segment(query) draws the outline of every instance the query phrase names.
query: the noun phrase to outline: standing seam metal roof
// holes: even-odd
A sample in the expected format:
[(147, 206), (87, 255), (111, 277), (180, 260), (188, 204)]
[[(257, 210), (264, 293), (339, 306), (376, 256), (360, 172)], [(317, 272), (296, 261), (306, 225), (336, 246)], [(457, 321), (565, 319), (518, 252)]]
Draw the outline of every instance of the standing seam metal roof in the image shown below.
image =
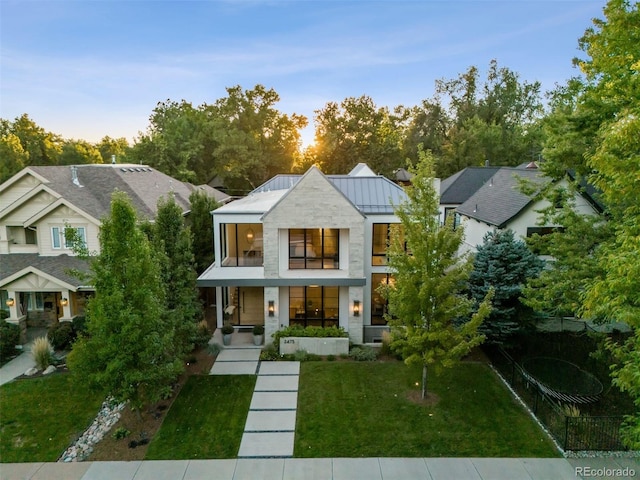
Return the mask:
[[(392, 214), (395, 206), (406, 200), (406, 195), (403, 188), (383, 176), (361, 177), (345, 175), (327, 175), (327, 177), (334, 185), (341, 192), (364, 214)], [(267, 192), (277, 190), (288, 190), (296, 184), (303, 175), (276, 175), (251, 193)]]

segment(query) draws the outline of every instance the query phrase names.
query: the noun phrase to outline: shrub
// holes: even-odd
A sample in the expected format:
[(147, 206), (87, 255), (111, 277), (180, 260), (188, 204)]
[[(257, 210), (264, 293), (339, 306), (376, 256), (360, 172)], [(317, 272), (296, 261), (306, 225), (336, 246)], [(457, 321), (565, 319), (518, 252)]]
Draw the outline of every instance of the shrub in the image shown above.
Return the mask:
[(275, 343), (279, 348), (280, 338), (289, 337), (314, 337), (318, 338), (341, 337), (348, 337), (348, 333), (341, 327), (312, 327), (314, 326), (305, 327), (294, 325), (277, 331), (272, 335)]
[(211, 337), (211, 332), (207, 323), (206, 320), (203, 320), (198, 323), (196, 327), (196, 331), (195, 344), (198, 346), (203, 347), (207, 345)]
[(85, 334), (87, 331), (87, 325), (86, 317), (84, 316), (77, 316), (73, 318), (72, 322), (73, 328), (77, 335)]
[(224, 325), (221, 329), (222, 334), (232, 334), (234, 333), (234, 329), (232, 325)]
[(124, 427), (121, 426), (116, 429), (112, 435), (116, 440), (122, 439), (128, 437), (131, 433), (129, 430)]
[(269, 344), (261, 351), (260, 356), (260, 360), (269, 361), (271, 361), (278, 360), (279, 354), (278, 356), (278, 351), (277, 347), (273, 344)]
[(212, 343), (214, 344), (208, 344), (207, 347), (207, 352), (209, 355), (216, 356), (222, 351), (222, 349), (221, 345), (217, 343)]
[(263, 335), (264, 333), (264, 326), (262, 325), (255, 325), (253, 328), (252, 333), (253, 331), (253, 335)]
[(320, 359), (319, 355), (309, 353), (305, 350), (296, 350), (292, 357), (293, 360), (302, 362), (309, 361), (316, 361)]
[(377, 352), (373, 348), (366, 346), (356, 346), (351, 349), (349, 355), (351, 358), (357, 361), (375, 361), (377, 358)]
[(73, 328), (72, 324), (69, 322), (58, 322), (50, 327), (48, 331), (47, 336), (54, 350), (68, 350), (77, 335)]
[(19, 326), (5, 321), (6, 320), (0, 320), (0, 360), (4, 360), (13, 356), (16, 352), (15, 348), (20, 339), (20, 330)]
[(47, 368), (51, 363), (53, 354), (53, 349), (49, 341), (46, 337), (41, 337), (34, 340), (31, 352), (37, 368), (43, 370)]
[(335, 355), (328, 355), (326, 358), (327, 361), (335, 361), (336, 359)]
[(6, 310), (0, 310), (0, 320), (3, 320), (9, 318), (10, 315), (8, 311)]

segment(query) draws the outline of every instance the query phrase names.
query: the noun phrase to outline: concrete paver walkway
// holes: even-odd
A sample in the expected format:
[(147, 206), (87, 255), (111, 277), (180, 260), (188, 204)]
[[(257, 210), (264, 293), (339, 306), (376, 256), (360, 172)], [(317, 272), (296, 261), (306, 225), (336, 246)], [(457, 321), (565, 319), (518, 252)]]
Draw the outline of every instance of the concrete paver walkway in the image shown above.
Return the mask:
[[(53, 480), (57, 479), (72, 480), (209, 480), (305, 480), (309, 479), (330, 480), (567, 480), (617, 479), (628, 480), (640, 478), (640, 460), (631, 458), (585, 459), (537, 458), (532, 459), (476, 458), (322, 458), (314, 459), (273, 458), (269, 459), (241, 459), (111, 462), (51, 463), (0, 464), (0, 479), (5, 480)], [(619, 469), (627, 475), (610, 474), (614, 469)]]
[(238, 455), (239, 458), (261, 458), (292, 457), (293, 453), (296, 417), (300, 362), (279, 362), (260, 362), (258, 375)]

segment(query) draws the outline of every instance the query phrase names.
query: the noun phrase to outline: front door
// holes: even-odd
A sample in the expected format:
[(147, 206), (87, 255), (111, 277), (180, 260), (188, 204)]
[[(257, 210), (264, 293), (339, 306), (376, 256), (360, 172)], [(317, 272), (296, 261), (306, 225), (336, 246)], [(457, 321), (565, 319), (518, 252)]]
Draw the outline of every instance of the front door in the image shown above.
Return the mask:
[(237, 325), (264, 325), (264, 289), (261, 287), (240, 287), (238, 290), (238, 306)]

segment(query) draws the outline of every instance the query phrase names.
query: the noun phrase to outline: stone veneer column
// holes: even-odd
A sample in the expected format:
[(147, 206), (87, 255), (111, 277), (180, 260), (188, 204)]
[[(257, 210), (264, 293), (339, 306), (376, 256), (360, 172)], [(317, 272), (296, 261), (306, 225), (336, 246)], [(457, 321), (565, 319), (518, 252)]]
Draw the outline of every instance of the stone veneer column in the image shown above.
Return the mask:
[[(363, 344), (363, 321), (364, 307), (363, 296), (364, 292), (363, 287), (349, 287), (349, 301), (348, 312), (349, 310), (348, 324), (349, 338), (352, 343), (357, 344)], [(360, 316), (354, 316), (353, 307), (355, 299), (356, 300), (360, 301)]]
[[(272, 335), (280, 328), (280, 321), (281, 309), (279, 303), (279, 287), (264, 287), (264, 319), (265, 333), (264, 342), (266, 346), (273, 341)], [(269, 301), (273, 301), (275, 309), (273, 317), (270, 317), (268, 310)]]

